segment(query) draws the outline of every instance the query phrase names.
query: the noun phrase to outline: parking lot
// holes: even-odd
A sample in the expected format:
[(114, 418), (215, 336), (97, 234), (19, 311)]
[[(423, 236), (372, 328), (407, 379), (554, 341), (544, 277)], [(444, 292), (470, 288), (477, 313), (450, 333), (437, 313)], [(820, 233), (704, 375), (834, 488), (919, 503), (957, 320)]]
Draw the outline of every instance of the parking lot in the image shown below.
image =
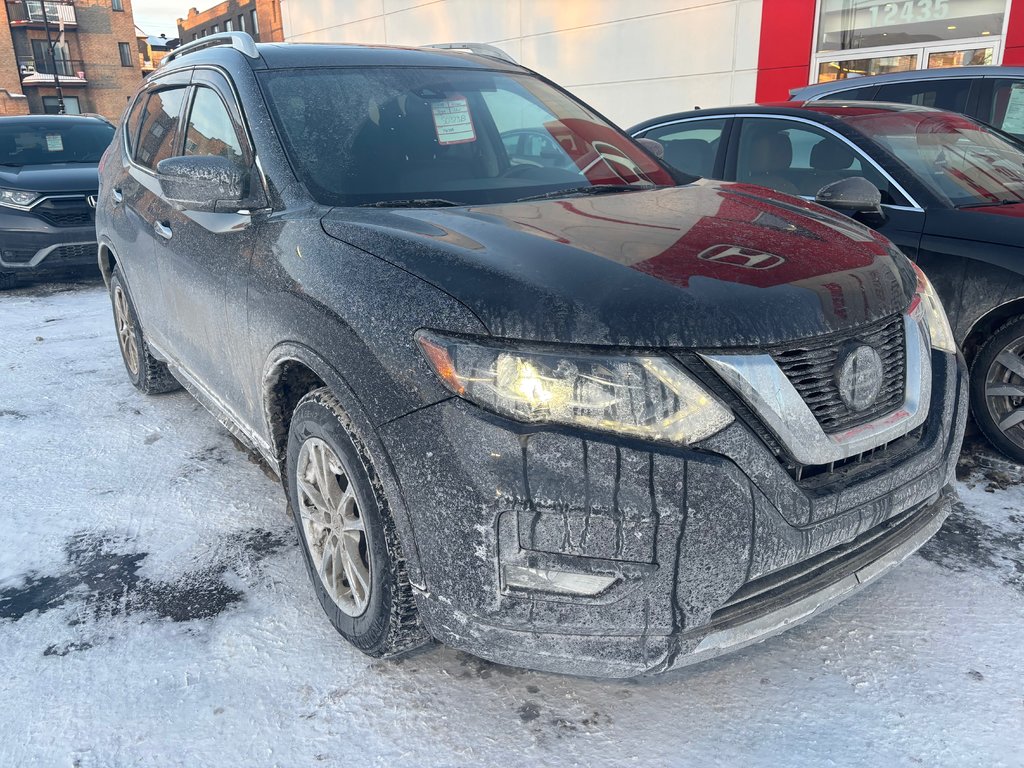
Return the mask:
[(0, 766), (241, 765), (427, 765), (1020, 765), (1024, 700), (1024, 485), (1017, 469), (972, 443), (961, 462), (961, 505), (935, 539), (887, 577), (820, 618), (745, 651), (661, 678), (632, 682), (577, 679), (504, 668), (437, 645), (400, 661), (372, 662), (337, 637), (313, 596), (279, 486), (190, 396), (181, 392), (148, 398), (135, 391), (123, 372), (105, 291), (95, 282), (44, 285), (0, 294), (0, 687), (3, 715)]

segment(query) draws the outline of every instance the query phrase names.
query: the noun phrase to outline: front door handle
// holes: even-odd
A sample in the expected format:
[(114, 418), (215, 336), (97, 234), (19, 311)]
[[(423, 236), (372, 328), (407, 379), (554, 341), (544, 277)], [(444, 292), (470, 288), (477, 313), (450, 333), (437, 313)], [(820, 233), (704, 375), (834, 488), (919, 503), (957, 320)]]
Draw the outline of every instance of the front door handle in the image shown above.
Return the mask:
[(169, 225), (163, 222), (158, 221), (154, 223), (154, 232), (165, 240), (171, 239), (173, 233)]
[(112, 195), (114, 203), (117, 204), (121, 203), (123, 199), (123, 195), (120, 188), (114, 188), (112, 191)]

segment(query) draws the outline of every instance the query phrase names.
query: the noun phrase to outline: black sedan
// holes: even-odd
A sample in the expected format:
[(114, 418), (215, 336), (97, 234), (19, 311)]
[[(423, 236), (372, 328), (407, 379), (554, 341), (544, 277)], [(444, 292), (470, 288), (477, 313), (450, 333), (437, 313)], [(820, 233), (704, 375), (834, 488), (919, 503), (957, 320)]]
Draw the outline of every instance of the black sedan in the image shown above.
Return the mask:
[(664, 159), (679, 170), (703, 177), (756, 184), (843, 210), (891, 239), (930, 276), (944, 302), (958, 342), (971, 366), (972, 407), (976, 422), (992, 443), (1014, 459), (1024, 462), (1024, 145), (965, 116), (923, 107), (877, 103), (829, 101), (720, 108), (665, 115), (634, 126), (628, 132), (635, 137), (657, 140), (664, 146)]

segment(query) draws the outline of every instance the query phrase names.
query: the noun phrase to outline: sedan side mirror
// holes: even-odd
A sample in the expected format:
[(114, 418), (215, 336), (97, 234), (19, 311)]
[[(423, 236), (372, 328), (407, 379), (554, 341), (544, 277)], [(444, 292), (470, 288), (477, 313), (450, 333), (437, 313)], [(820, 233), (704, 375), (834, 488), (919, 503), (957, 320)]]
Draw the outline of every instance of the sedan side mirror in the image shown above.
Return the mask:
[(646, 149), (652, 154), (659, 159), (664, 159), (664, 145), (660, 142), (656, 140), (647, 138), (638, 138), (634, 140)]
[(168, 200), (201, 210), (215, 211), (218, 202), (236, 202), (244, 200), (248, 192), (249, 173), (229, 158), (218, 156), (176, 156), (159, 161), (156, 169), (158, 180), (163, 194)]
[(859, 220), (870, 226), (876, 226), (886, 221), (881, 206), (881, 193), (873, 184), (863, 177), (851, 177), (828, 184), (818, 191), (815, 197), (815, 202)]

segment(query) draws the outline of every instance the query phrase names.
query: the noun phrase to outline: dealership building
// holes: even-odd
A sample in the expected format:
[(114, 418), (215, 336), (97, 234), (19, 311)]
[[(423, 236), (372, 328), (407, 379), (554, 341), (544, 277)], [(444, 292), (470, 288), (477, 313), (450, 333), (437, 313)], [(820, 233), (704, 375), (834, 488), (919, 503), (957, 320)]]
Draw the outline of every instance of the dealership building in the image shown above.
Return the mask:
[(555, 80), (624, 126), (663, 112), (787, 98), (789, 90), (811, 83), (887, 72), (977, 64), (1024, 64), (1024, 0), (656, 0), (343, 0), (281, 0), (284, 36), (287, 41), (379, 43), (406, 45), (469, 41), (495, 44), (521, 63)]

